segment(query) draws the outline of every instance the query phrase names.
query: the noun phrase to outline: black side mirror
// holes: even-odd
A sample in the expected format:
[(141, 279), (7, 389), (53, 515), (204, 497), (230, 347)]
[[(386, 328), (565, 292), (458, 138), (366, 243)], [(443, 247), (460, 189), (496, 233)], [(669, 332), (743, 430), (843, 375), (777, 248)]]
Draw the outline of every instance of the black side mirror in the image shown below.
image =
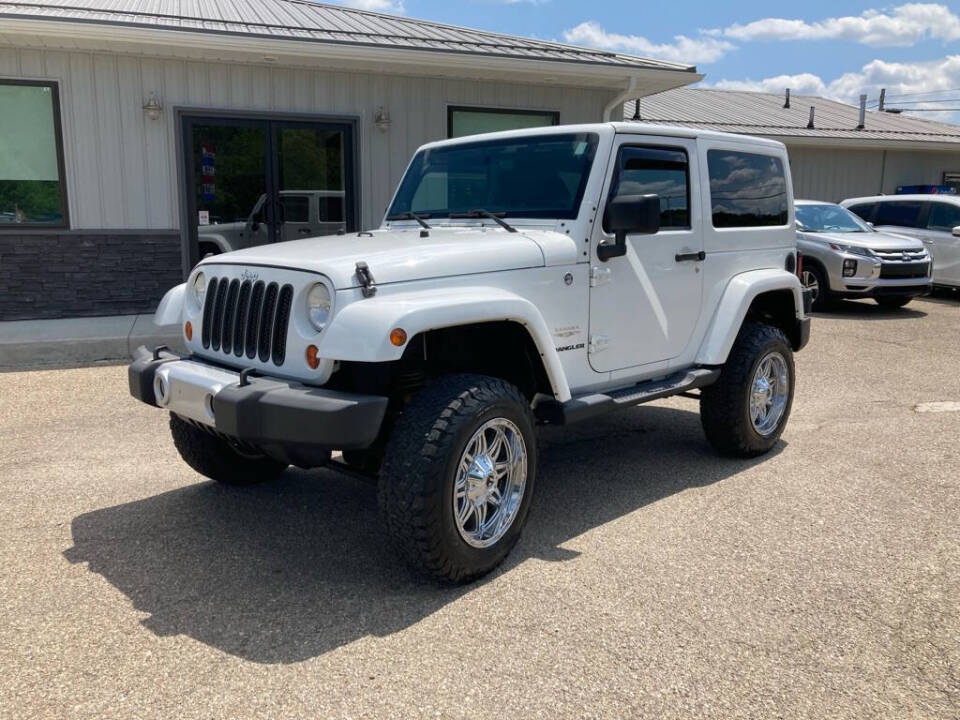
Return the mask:
[(608, 203), (605, 214), (604, 226), (615, 235), (614, 243), (601, 243), (597, 248), (598, 258), (603, 261), (626, 254), (626, 234), (656, 234), (660, 228), (660, 203), (659, 196), (655, 194), (646, 195), (626, 195), (615, 197)]

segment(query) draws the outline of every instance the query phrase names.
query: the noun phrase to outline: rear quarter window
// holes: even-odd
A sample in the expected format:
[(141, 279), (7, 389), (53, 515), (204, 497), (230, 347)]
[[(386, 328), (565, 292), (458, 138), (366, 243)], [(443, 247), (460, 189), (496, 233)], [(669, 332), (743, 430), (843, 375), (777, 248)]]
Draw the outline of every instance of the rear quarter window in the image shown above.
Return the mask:
[(712, 210), (712, 223), (715, 228), (778, 226), (786, 225), (788, 219), (788, 196), (783, 162), (779, 157), (739, 151), (712, 149), (707, 154)]

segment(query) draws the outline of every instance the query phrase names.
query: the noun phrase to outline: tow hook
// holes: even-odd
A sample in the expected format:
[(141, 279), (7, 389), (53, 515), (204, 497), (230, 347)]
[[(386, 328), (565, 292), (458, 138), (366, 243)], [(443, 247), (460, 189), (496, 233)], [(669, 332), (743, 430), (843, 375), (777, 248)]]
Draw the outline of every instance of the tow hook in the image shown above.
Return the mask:
[(366, 262), (360, 261), (356, 263), (356, 274), (362, 287), (362, 293), (365, 298), (373, 297), (377, 291), (375, 280)]

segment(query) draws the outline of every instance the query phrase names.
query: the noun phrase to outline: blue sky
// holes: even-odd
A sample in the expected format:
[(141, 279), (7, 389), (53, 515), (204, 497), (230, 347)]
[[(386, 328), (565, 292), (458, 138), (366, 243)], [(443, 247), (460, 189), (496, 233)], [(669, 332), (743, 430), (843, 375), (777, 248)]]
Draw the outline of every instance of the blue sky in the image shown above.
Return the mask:
[[(960, 4), (914, 3), (828, 2), (817, 0), (788, 4), (734, 0), (727, 2), (590, 2), (567, 0), (462, 0), (454, 3), (437, 0), (340, 0), (344, 4), (442, 22), (696, 64), (706, 76), (704, 84), (726, 88), (780, 91), (789, 85), (794, 93), (813, 93), (853, 102), (862, 91), (875, 101), (881, 87), (887, 88), (888, 106), (898, 97), (911, 103), (903, 108), (960, 108)], [(958, 120), (960, 113), (923, 113), (923, 118)], [(956, 102), (926, 102), (956, 98)]]

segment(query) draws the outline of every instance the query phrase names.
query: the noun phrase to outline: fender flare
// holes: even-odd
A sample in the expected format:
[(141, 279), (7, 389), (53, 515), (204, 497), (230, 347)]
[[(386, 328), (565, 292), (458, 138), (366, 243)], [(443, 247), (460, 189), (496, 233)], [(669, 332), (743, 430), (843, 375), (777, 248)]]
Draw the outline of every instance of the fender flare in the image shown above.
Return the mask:
[(793, 293), (794, 309), (798, 323), (804, 316), (802, 286), (796, 275), (780, 269), (762, 269), (744, 272), (733, 277), (726, 286), (696, 358), (697, 363), (703, 365), (722, 365), (726, 360), (752, 303), (761, 294), (773, 291), (789, 290)]
[(223, 235), (218, 233), (211, 233), (209, 234), (199, 234), (197, 240), (197, 244), (204, 243), (212, 244), (218, 247), (221, 253), (226, 253), (230, 252), (234, 249)]
[(186, 290), (186, 283), (181, 283), (167, 291), (161, 300), (154, 315), (154, 323), (159, 326), (172, 325), (179, 325), (182, 319), (184, 302)]
[(400, 359), (406, 346), (398, 347), (391, 344), (388, 336), (393, 328), (402, 328), (410, 339), (426, 331), (476, 323), (509, 321), (522, 325), (529, 334), (540, 355), (554, 395), (561, 402), (571, 398), (570, 390), (547, 325), (536, 306), (528, 300), (503, 289), (483, 286), (450, 288), (379, 294), (371, 298), (355, 300), (352, 296), (359, 293), (355, 290), (338, 292), (345, 307), (334, 314), (318, 345), (319, 356), (333, 360), (367, 362), (388, 362)]

